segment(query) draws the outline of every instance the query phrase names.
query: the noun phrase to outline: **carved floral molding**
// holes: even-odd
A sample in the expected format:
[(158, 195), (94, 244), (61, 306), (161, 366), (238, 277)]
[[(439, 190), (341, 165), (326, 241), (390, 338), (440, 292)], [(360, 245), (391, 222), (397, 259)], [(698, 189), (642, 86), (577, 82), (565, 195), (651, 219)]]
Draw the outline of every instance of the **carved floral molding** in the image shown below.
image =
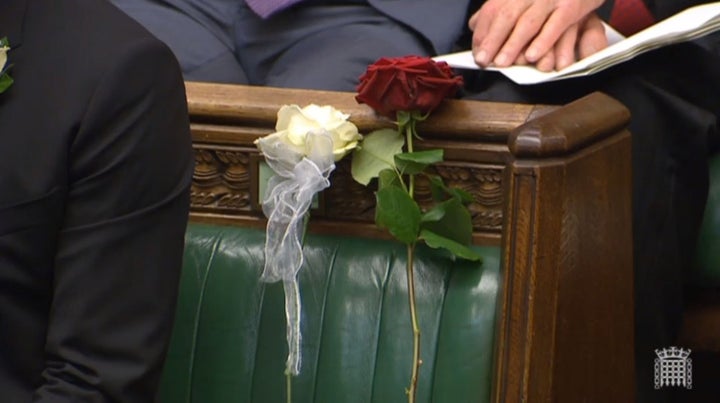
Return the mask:
[[(258, 163), (262, 159), (255, 148), (196, 143), (194, 147), (196, 163), (191, 192), (191, 208), (193, 212), (215, 213), (243, 217), (262, 217), (258, 198)], [(503, 166), (449, 161), (436, 167), (435, 173), (442, 177), (446, 184), (461, 188), (473, 195), (475, 201), (469, 205), (475, 231), (499, 233), (502, 226)], [(313, 212), (313, 216), (349, 221), (373, 222), (374, 213), (374, 194), (370, 189), (355, 182), (350, 175), (350, 160), (342, 160), (331, 177), (332, 186), (322, 193), (318, 209)], [(427, 181), (419, 180), (416, 185), (416, 194), (421, 204), (425, 200), (430, 200), (430, 191)]]

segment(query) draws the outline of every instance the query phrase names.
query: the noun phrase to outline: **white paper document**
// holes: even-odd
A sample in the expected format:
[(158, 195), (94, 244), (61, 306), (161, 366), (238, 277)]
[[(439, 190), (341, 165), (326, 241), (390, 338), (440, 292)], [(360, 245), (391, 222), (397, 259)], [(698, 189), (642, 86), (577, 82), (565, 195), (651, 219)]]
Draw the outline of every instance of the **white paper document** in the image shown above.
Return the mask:
[[(667, 45), (699, 38), (720, 29), (720, 2), (714, 2), (689, 8), (655, 24), (627, 38), (623, 37), (609, 26), (605, 25), (609, 46), (602, 50), (559, 71), (543, 72), (532, 66), (522, 66), (518, 65), (502, 68), (488, 67), (484, 70), (500, 72), (518, 84), (533, 84), (593, 74), (619, 63), (626, 61), (642, 53)], [(466, 51), (433, 57), (435, 61), (446, 61), (451, 67), (465, 69), (482, 69), (474, 63), (471, 51)]]

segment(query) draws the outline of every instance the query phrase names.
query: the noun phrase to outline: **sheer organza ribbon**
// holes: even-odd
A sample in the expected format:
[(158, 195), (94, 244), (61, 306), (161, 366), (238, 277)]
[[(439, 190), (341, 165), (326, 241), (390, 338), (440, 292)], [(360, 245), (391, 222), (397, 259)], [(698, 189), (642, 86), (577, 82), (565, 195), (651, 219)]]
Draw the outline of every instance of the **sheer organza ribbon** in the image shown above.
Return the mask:
[(266, 192), (262, 203), (263, 211), (268, 219), (265, 249), (265, 264), (261, 280), (267, 282), (283, 281), (285, 296), (285, 306), (287, 325), (288, 356), (286, 368), (291, 375), (299, 374), (301, 364), (300, 341), (301, 304), (298, 282), (298, 272), (303, 263), (303, 254), (302, 247), (307, 214), (316, 193), (331, 185), (328, 178), (334, 167), (333, 142), (329, 133), (323, 129), (307, 133), (304, 154), (300, 153), (297, 148), (289, 145), (281, 138), (270, 136), (260, 139), (259, 144), (266, 161), (275, 174), (269, 179)]

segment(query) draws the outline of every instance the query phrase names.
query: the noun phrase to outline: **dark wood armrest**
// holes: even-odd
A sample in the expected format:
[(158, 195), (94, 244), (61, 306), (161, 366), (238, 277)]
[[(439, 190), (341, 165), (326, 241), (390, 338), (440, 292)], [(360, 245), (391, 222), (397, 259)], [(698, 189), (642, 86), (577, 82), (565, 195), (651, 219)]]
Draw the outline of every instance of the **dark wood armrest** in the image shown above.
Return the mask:
[(503, 232), (504, 282), (497, 351), (501, 358), (497, 361), (495, 402), (536, 401), (572, 402), (577, 401), (634, 401), (633, 283), (631, 212), (631, 134), (625, 129), (630, 113), (621, 103), (601, 93), (594, 93), (526, 123), (511, 131), (508, 145), (513, 155), (507, 167)]

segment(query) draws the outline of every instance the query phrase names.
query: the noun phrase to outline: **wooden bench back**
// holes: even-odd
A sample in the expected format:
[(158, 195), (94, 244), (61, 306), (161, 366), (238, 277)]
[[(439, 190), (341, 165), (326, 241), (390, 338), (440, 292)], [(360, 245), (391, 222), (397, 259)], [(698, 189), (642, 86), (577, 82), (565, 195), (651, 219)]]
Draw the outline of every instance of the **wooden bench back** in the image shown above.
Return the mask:
[[(502, 247), (502, 281), (497, 322), (493, 402), (597, 402), (634, 401), (633, 329), (630, 135), (625, 129), (630, 116), (626, 108), (605, 94), (595, 93), (564, 106), (531, 105), (454, 100), (446, 103), (418, 128), (423, 139), (416, 148), (444, 148), (446, 161), (435, 169), (447, 183), (468, 190), (476, 199), (471, 205), (475, 243)], [(352, 93), (288, 89), (187, 82), (187, 92), (197, 165), (192, 187), (191, 220), (264, 228), (265, 222), (259, 203), (258, 162), (262, 159), (252, 141), (274, 131), (277, 110), (284, 104), (329, 104), (349, 114), (362, 133), (392, 125), (392, 121), (376, 116), (368, 106), (357, 104)], [(324, 192), (311, 221), (311, 232), (387, 238), (373, 225), (373, 190), (354, 183), (349, 174), (349, 165), (344, 160), (332, 175), (332, 186)], [(417, 195), (428, 194), (428, 188), (418, 183)]]

